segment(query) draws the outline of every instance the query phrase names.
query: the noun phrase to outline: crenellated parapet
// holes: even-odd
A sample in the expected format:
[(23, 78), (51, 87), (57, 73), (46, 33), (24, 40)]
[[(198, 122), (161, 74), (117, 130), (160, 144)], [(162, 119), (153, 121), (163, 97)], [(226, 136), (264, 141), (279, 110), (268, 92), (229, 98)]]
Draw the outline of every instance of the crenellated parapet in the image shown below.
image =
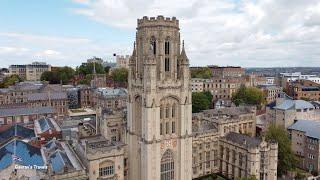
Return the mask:
[(176, 19), (176, 17), (171, 17), (173, 18), (168, 17), (165, 17), (161, 15), (160, 15), (156, 17), (149, 17), (145, 16), (141, 19), (138, 19), (137, 23), (138, 25), (137, 29), (139, 29), (145, 27), (160, 26), (171, 27), (179, 29), (179, 20)]

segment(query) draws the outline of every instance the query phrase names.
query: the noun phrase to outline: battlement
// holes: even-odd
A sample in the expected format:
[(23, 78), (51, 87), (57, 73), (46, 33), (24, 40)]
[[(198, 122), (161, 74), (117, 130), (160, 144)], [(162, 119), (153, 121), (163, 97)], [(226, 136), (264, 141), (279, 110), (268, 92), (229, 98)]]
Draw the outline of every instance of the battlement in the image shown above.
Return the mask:
[(176, 17), (171, 17), (173, 18), (167, 17), (165, 17), (161, 15), (160, 15), (156, 17), (149, 17), (145, 16), (141, 19), (138, 19), (138, 29), (142, 27), (153, 26), (167, 26), (172, 27), (179, 28), (179, 20), (176, 19)]

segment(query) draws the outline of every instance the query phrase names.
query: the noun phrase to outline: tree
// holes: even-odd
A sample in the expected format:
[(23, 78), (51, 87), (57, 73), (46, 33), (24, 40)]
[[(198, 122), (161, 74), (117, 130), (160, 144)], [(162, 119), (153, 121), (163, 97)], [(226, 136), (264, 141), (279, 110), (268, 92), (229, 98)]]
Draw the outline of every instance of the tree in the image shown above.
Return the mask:
[(126, 83), (128, 79), (128, 70), (125, 68), (117, 68), (113, 70), (111, 74), (111, 76), (113, 80), (113, 81), (122, 83)]
[(236, 106), (243, 105), (257, 105), (259, 106), (265, 103), (265, 95), (260, 89), (253, 87), (245, 87), (245, 85), (241, 85), (237, 92), (232, 96), (232, 101), (234, 102)]
[(83, 63), (83, 64), (78, 67), (77, 68), (77, 74), (80, 74), (85, 76), (89, 74), (93, 74), (93, 72), (94, 66), (95, 66), (96, 73), (99, 74), (104, 74), (105, 72), (105, 70), (101, 63), (95, 63), (96, 64), (94, 65), (94, 63)]
[(18, 82), (21, 82), (22, 80), (18, 75), (14, 74), (12, 75), (11, 75), (7, 77), (6, 76), (0, 84), (0, 88), (6, 88), (12, 85), (13, 85)]
[(278, 176), (282, 176), (282, 175), (286, 174), (287, 171), (292, 170), (296, 167), (297, 162), (297, 158), (294, 154), (291, 148), (291, 143), (288, 132), (283, 128), (279, 126), (274, 125), (270, 125), (267, 130), (265, 134), (266, 140), (278, 142), (278, 165), (277, 172)]
[[(211, 104), (210, 98), (208, 98), (208, 94), (207, 94), (203, 92), (193, 92), (192, 95), (192, 111), (193, 113), (197, 113), (203, 110), (205, 110), (210, 108)], [(211, 97), (212, 99), (212, 96)]]
[(61, 83), (65, 84), (69, 83), (74, 76), (75, 74), (75, 70), (70, 67), (64, 66), (66, 67), (58, 67), (54, 69), (56, 70), (51, 71), (47, 71), (43, 73), (42, 74), (40, 79), (43, 81), (47, 81), (51, 84), (57, 84)]
[(210, 79), (212, 77), (212, 73), (211, 69), (207, 67), (202, 67), (204, 68), (195, 69), (191, 70), (191, 77), (194, 78)]

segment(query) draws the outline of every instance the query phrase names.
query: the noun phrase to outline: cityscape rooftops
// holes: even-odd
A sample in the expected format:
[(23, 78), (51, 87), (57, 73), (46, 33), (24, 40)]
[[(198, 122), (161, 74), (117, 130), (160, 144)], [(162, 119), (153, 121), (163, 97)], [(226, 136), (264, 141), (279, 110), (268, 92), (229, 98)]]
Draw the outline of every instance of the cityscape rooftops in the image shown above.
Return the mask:
[(67, 94), (64, 92), (47, 92), (45, 93), (37, 93), (29, 94), (27, 97), (29, 102), (30, 101), (47, 100), (51, 99), (52, 100), (60, 100), (67, 99)]
[(2, 142), (10, 138), (14, 137), (18, 137), (24, 139), (30, 139), (36, 136), (33, 129), (30, 129), (20, 125), (16, 124), (14, 125), (13, 125), (1, 132), (0, 133), (0, 141)]
[(97, 88), (96, 91), (98, 93), (104, 96), (104, 97), (108, 97), (113, 98), (111, 97), (127, 96), (127, 90), (123, 88), (115, 88), (117, 89), (111, 88)]
[(303, 132), (305, 132), (305, 134), (306, 136), (318, 139), (320, 139), (320, 130), (319, 132), (320, 126), (320, 122), (316, 121), (308, 120), (297, 120), (295, 123), (288, 127), (288, 130), (295, 130)]
[(251, 137), (246, 135), (233, 132), (229, 132), (224, 138), (221, 139), (227, 139), (225, 140), (233, 142), (242, 146), (250, 147), (251, 148), (258, 147), (260, 145), (261, 141), (261, 140), (254, 137)]
[(43, 117), (35, 121), (35, 130), (36, 134), (40, 134), (48, 131), (50, 132), (51, 131), (61, 131), (60, 127), (59, 127), (55, 121), (51, 118), (49, 118)]
[(27, 107), (22, 107), (20, 108), (10, 108), (0, 109), (0, 117), (15, 116), (27, 115), (40, 114), (53, 114), (55, 112), (53, 107), (35, 107), (31, 108)]
[(208, 116), (219, 116), (223, 115), (234, 116), (242, 115), (243, 114), (254, 113), (254, 109), (252, 107), (246, 106), (242, 106), (238, 107), (234, 107), (226, 108), (216, 109), (204, 110), (203, 113)]
[(307, 109), (311, 108), (314, 109), (315, 107), (309, 102), (302, 100), (295, 100), (287, 99), (282, 102), (282, 103), (275, 106), (274, 109), (286, 110), (291, 109)]

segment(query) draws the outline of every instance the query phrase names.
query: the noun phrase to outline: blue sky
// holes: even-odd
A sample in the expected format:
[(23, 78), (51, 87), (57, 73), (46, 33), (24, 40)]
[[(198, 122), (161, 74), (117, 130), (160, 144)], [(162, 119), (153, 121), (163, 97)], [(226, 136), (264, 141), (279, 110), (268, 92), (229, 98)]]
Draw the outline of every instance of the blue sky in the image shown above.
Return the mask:
[(35, 60), (47, 62), (54, 65), (67, 65), (75, 67), (88, 58), (95, 56), (110, 60), (113, 53), (122, 54), (131, 54), (135, 33), (136, 19), (145, 15), (150, 16), (163, 15), (169, 17), (175, 16), (180, 20), (181, 36), (185, 41), (187, 54), (193, 66), (201, 66), (210, 64), (223, 65), (239, 65), (247, 67), (294, 66), (320, 66), (320, 54), (318, 50), (320, 43), (320, 2), (316, 0), (302, 1), (298, 0), (169, 0), (0, 0), (0, 66), (5, 67), (11, 64), (21, 64), (30, 63)]

